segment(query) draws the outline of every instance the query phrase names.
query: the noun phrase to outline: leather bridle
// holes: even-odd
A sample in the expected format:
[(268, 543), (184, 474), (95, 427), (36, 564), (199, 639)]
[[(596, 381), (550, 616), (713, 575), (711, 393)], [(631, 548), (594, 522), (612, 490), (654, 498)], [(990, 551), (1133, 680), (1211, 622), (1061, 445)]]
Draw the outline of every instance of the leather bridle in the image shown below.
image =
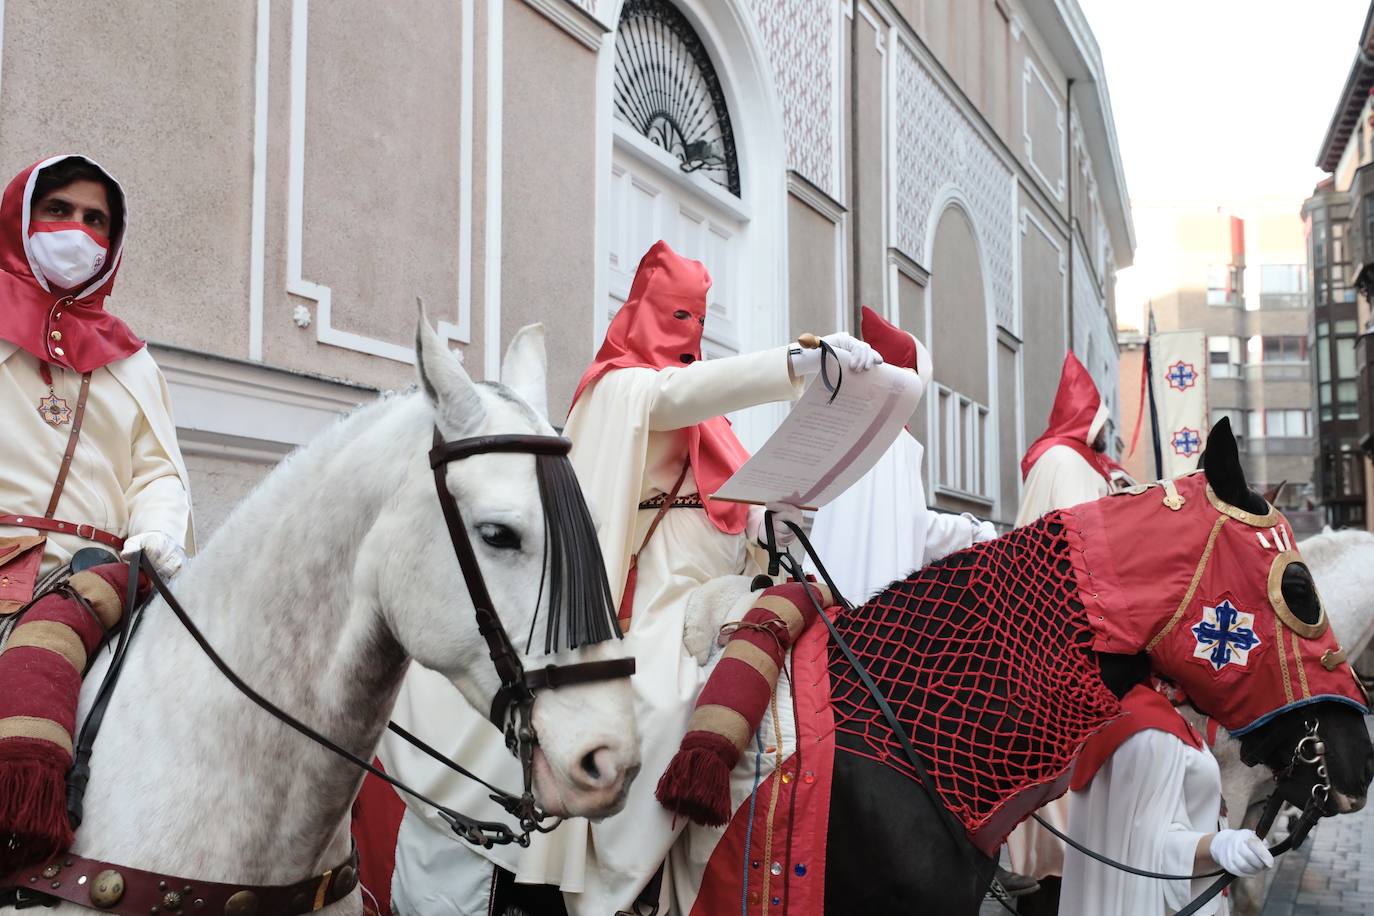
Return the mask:
[[(457, 812), (430, 798), (343, 747), (274, 704), (236, 674), (212, 646), (141, 552), (130, 561), (127, 606), (114, 636), (114, 656), (76, 741), (73, 769), (68, 774), (68, 814), (74, 830), (80, 825), (93, 745), (126, 658), (129, 643), (137, 631), (148, 603), (138, 603), (138, 582), (142, 571), (206, 656), (240, 693), (278, 720), (325, 749), (431, 807), (465, 841), (488, 848), (513, 843), (527, 847), (533, 832), (547, 832), (557, 827), (557, 819), (540, 809), (533, 793), (533, 755), (539, 741), (531, 720), (536, 691), (632, 676), (636, 667), (633, 657), (526, 669), (495, 609), (457, 504), (445, 482), (447, 463), (482, 453), (526, 453), (566, 462), (571, 442), (558, 436), (498, 435), (444, 442), (436, 429), (434, 448), (428, 453), (440, 505), (474, 608), (477, 624), (501, 683), (488, 718), (504, 733), (507, 746), (521, 763), (523, 784), (519, 795), (495, 786), (453, 761), (394, 722), (387, 723), (390, 731), (449, 769), (490, 789), (492, 799), (518, 820), (518, 831), (500, 822), (480, 820)], [(621, 637), (612, 615), (608, 633)], [(587, 637), (581, 645), (605, 640)], [(604, 579), (604, 568), (593, 572)]]
[[(564, 437), (527, 435), (495, 435), (445, 442), (436, 427), (433, 448), (429, 454), (437, 495), (451, 540), (473, 604), (478, 628), (488, 647), (489, 657), (501, 681), (487, 718), (505, 735), (506, 745), (522, 763), (523, 789), (520, 798), (500, 791), (497, 801), (519, 820), (523, 840), (516, 840), (526, 846), (530, 832), (544, 829), (539, 825), (550, 816), (539, 809), (533, 797), (532, 780), (533, 753), (538, 741), (531, 720), (536, 691), (631, 676), (636, 668), (632, 657), (559, 666), (551, 664), (527, 671), (494, 607), (457, 502), (446, 485), (445, 474), (448, 463), (478, 454), (517, 453), (558, 457), (566, 461), (572, 443)], [(619, 638), (619, 627), (612, 626), (609, 631)], [(414, 743), (413, 736), (401, 735)]]

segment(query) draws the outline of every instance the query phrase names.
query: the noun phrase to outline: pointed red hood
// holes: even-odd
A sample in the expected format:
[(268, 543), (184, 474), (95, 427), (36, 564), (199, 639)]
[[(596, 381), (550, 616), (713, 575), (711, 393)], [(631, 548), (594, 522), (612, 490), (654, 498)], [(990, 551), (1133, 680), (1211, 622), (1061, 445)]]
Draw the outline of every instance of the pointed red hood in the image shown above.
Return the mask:
[[(681, 257), (661, 240), (642, 257), (627, 300), (612, 320), (601, 348), (580, 381), (573, 398), (574, 405), (586, 388), (613, 369), (638, 367), (657, 370), (688, 365), (701, 358), (701, 344), (711, 277), (702, 263)], [(748, 458), (748, 453), (723, 416), (693, 426), (689, 433), (689, 455), (694, 478), (710, 519), (723, 533), (743, 532), (749, 510), (743, 505), (709, 499)]]
[[(145, 345), (123, 322), (103, 309), (104, 302), (111, 290), (120, 265), (128, 218), (127, 200), (124, 204), (122, 225), (113, 227), (110, 255), (105, 269), (82, 288), (67, 294), (51, 289), (32, 261), (28, 234), (33, 191), (39, 172), (73, 156), (61, 155), (40, 161), (21, 172), (7, 185), (0, 200), (0, 338), (15, 344), (42, 361), (85, 373), (132, 355)], [(118, 187), (118, 183), (102, 168), (91, 161)], [(61, 334), (57, 341), (52, 338), (53, 331)]]
[(883, 358), (884, 363), (915, 371), (924, 376), (928, 371), (927, 367), (920, 366), (916, 341), (914, 336), (889, 322), (868, 306), (861, 306), (861, 333), (864, 341), (876, 349)]
[(1066, 355), (1058, 388), (1046, 431), (1030, 446), (1021, 462), (1021, 470), (1024, 481), (1033, 465), (1046, 450), (1057, 445), (1067, 446), (1082, 456), (1108, 483), (1112, 484), (1112, 472), (1121, 467), (1107, 455), (1092, 448), (1092, 443), (1106, 418), (1098, 419), (1104, 403), (1089, 373), (1072, 352)]

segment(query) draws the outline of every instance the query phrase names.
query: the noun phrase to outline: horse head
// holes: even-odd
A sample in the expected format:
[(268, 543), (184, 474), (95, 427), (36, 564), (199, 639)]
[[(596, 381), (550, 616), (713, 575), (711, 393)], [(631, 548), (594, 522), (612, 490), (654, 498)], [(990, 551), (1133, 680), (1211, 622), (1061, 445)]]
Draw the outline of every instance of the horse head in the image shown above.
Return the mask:
[[(576, 634), (579, 614), (595, 614), (595, 589), (605, 587), (594, 529), (568, 467), (563, 490), (548, 484), (533, 455), (523, 452), (484, 452), (448, 462), (444, 482), (457, 507), (494, 609), (526, 673), (552, 665), (608, 660), (625, 656), (618, 639), (604, 639), (615, 625), (608, 615), (602, 641)], [(490, 711), (502, 685), (483, 635), (473, 625), (475, 610), (437, 495), (435, 477), (427, 457), (434, 432), (426, 428), (423, 447), (415, 449), (404, 479), (373, 531), (390, 539), (394, 549), (378, 551), (377, 596), (394, 637), (413, 660), (446, 676), (478, 711)], [(618, 678), (537, 690), (530, 720), (537, 740), (532, 762), (535, 796), (545, 811), (553, 815), (603, 817), (618, 811), (639, 768), (638, 740), (628, 679)], [(457, 358), (422, 319), (417, 344), (417, 372), (438, 437), (447, 443), (491, 435), (556, 436), (546, 416), (542, 327), (523, 328), (508, 350), (501, 383), (473, 383)]]
[[(1326, 793), (1325, 813), (1341, 813), (1362, 808), (1374, 770), (1374, 753), (1364, 721), (1368, 700), (1330, 627), (1324, 607), (1286, 518), (1247, 485), (1228, 420), (1222, 419), (1210, 432), (1201, 472), (1128, 491), (1069, 510), (1082, 597), (1103, 663), (1104, 680), (1115, 690), (1151, 669), (1181, 687), (1195, 706), (1242, 740), (1242, 757), (1248, 765), (1265, 764), (1276, 773), (1280, 795), (1302, 808), (1316, 791)], [(1324, 764), (1306, 763), (1321, 750)]]

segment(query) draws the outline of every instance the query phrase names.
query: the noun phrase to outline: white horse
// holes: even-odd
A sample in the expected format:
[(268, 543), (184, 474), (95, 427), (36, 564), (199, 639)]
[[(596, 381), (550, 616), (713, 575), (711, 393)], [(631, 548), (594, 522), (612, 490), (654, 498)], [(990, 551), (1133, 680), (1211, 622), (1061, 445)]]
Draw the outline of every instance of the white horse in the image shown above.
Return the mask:
[[(410, 659), (443, 674), (479, 709), (489, 708), (498, 685), (439, 507), (427, 457), (435, 424), (446, 440), (501, 433), (553, 435), (553, 429), (508, 387), (473, 383), (444, 343), (422, 322), (417, 358), (422, 392), (393, 397), (360, 409), (282, 464), (234, 513), (175, 583), (175, 594), (228, 664), (269, 699), (361, 757), (371, 758)], [(159, 599), (146, 612), (97, 742), (75, 853), (136, 868), (208, 881), (287, 886), (338, 865), (350, 854), (349, 813), (363, 773), (276, 721), (247, 700), (214, 667)], [(536, 798), (553, 814), (604, 816), (618, 811), (640, 761), (629, 686), (624, 678), (540, 692), (534, 708)], [(447, 484), (459, 505), (491, 595), (511, 640), (522, 648), (540, 592), (545, 518), (529, 454), (477, 455), (448, 465)], [(523, 358), (519, 340), (511, 349), (513, 384), (543, 402), (543, 361)], [(620, 657), (617, 640), (538, 660), (542, 663)], [(109, 653), (104, 653), (82, 688), (82, 716), (104, 672)], [(363, 907), (356, 890), (323, 912), (357, 914)], [(56, 913), (85, 911), (64, 903)]]
[[(1374, 556), (1374, 534), (1361, 530), (1327, 530), (1299, 543), (1298, 548), (1315, 581), (1333, 629), (1353, 664), (1369, 651), (1374, 632)], [(1210, 748), (1218, 761), (1229, 823), (1233, 827), (1255, 827), (1263, 804), (1273, 787), (1272, 776), (1264, 768), (1247, 766), (1240, 760), (1240, 741), (1219, 728)], [(1232, 895), (1233, 908), (1237, 916), (1259, 916), (1272, 872), (1234, 882)], [(1180, 709), (1198, 729), (1206, 728), (1206, 719), (1185, 706)], [(1273, 836), (1282, 836), (1281, 825)]]

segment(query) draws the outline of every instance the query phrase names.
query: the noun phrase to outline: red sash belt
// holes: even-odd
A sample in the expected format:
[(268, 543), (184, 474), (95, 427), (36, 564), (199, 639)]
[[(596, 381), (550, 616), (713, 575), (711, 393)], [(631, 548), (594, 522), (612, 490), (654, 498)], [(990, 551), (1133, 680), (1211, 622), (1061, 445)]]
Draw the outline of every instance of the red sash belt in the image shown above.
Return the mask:
[(65, 534), (73, 534), (78, 537), (108, 545), (117, 551), (123, 548), (124, 539), (112, 533), (88, 524), (80, 524), (33, 515), (18, 516), (14, 515), (0, 515), (0, 525), (8, 525)]

